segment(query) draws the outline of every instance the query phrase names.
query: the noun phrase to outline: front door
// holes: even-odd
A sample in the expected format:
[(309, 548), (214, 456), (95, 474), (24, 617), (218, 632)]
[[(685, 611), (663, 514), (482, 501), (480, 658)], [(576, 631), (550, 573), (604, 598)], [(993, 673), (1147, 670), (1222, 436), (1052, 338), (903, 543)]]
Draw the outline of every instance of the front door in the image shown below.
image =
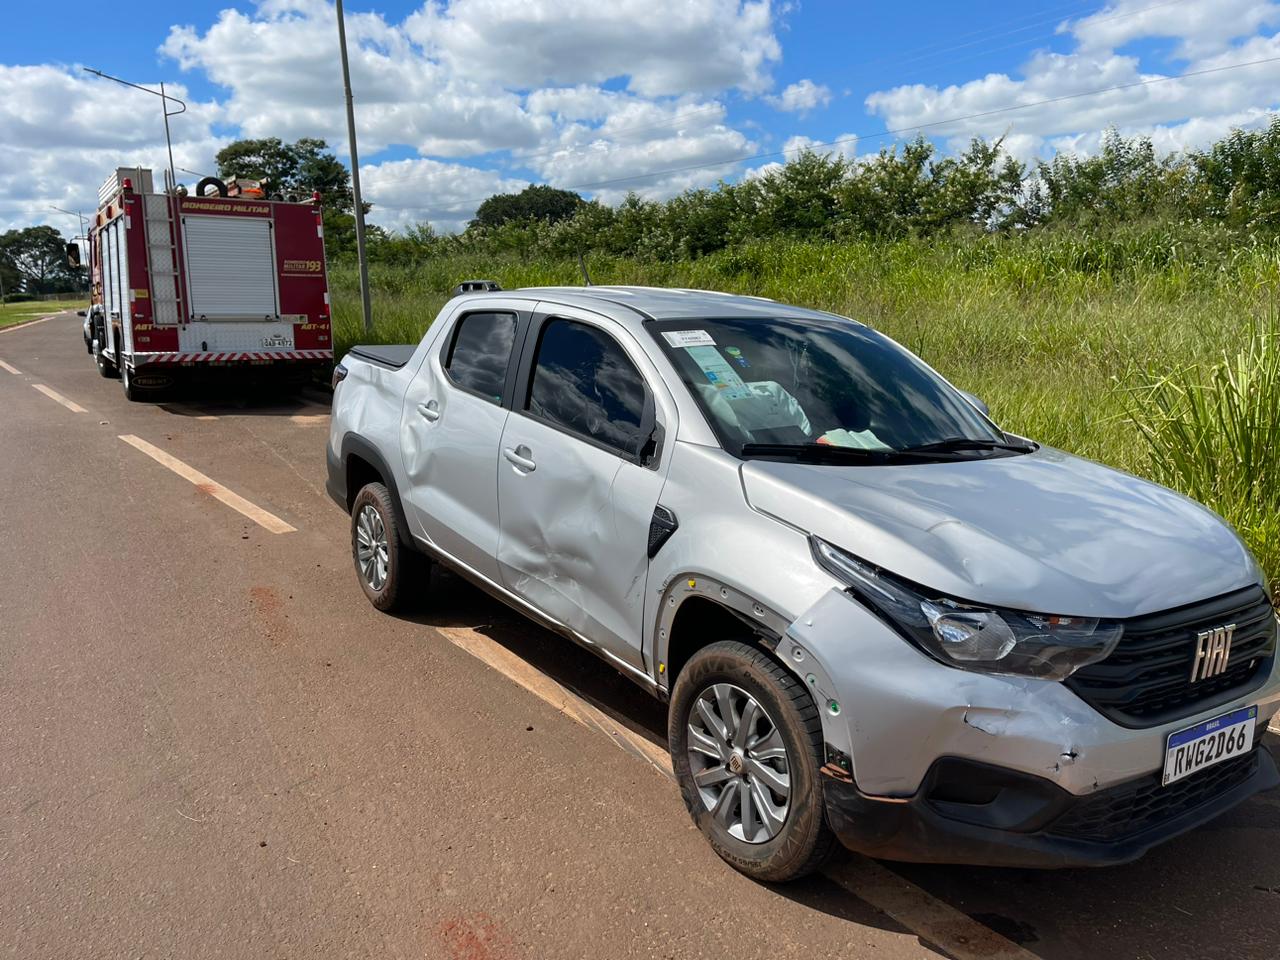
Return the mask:
[(497, 487), (501, 519), (498, 563), (505, 587), (630, 667), (642, 669), (640, 643), (647, 571), (647, 540), (651, 518), (665, 479), (668, 458), (653, 439), (673, 435), (674, 409), (666, 395), (657, 398), (639, 367), (647, 363), (627, 333), (604, 320), (553, 316), (534, 319), (526, 350), (528, 373), (519, 378), (518, 396), (502, 435)]
[(463, 310), (446, 322), (450, 325), (436, 340), (406, 393), (402, 414), (401, 449), (409, 485), (405, 498), (410, 519), (417, 531), (441, 551), (496, 583), (499, 579), (497, 567), (498, 529), (497, 469), (500, 443), (507, 416), (508, 375), (518, 331), (522, 332), (522, 315), (514, 302), (509, 310), (486, 300), (483, 309)]

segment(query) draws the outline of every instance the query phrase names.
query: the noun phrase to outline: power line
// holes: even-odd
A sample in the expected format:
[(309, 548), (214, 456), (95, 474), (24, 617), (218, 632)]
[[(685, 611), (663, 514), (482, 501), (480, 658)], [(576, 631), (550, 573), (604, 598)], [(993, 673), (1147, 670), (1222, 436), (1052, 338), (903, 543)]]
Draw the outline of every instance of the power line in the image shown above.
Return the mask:
[[(1276, 56), (1200, 70), (1172, 76), (1152, 78), (1067, 94), (1024, 103), (887, 130), (846, 136), (827, 141), (813, 141), (807, 148), (837, 146), (862, 140), (878, 139), (949, 124), (969, 121), (1050, 104), (1069, 101), (1121, 90), (1186, 79), (1271, 63), (1280, 62), (1280, 56)], [(693, 170), (724, 166), (786, 156), (787, 151), (779, 150), (708, 161), (631, 176), (591, 182), (563, 185), (560, 189), (577, 190), (592, 190), (624, 183), (660, 177)], [(451, 210), (481, 202), (487, 198), (482, 197), (472, 200), (460, 200), (444, 209)]]

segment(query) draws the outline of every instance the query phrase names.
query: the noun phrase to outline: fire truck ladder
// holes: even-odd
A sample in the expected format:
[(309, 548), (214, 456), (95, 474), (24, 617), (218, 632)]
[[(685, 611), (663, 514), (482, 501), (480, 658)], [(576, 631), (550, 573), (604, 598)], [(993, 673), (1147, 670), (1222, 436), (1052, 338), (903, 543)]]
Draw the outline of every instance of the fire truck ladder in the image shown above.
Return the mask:
[(167, 170), (165, 171), (166, 189), (164, 194), (147, 194), (143, 195), (152, 301), (152, 322), (159, 326), (177, 326), (185, 316), (181, 306), (181, 289), (178, 269), (177, 230), (174, 214), (176, 200)]

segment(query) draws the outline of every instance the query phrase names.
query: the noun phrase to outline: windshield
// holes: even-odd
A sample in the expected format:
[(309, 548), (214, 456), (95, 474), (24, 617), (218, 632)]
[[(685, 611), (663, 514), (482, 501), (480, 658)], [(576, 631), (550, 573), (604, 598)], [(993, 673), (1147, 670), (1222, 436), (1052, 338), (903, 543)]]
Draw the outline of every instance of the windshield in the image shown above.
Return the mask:
[(712, 320), (668, 320), (648, 325), (707, 415), (725, 449), (736, 456), (770, 455), (794, 446), (804, 450), (825, 447), (890, 454), (939, 444), (948, 449), (964, 449), (966, 456), (982, 455), (993, 444), (1005, 444), (1007, 438), (981, 415), (969, 401), (905, 349), (883, 335), (851, 321), (739, 318)]

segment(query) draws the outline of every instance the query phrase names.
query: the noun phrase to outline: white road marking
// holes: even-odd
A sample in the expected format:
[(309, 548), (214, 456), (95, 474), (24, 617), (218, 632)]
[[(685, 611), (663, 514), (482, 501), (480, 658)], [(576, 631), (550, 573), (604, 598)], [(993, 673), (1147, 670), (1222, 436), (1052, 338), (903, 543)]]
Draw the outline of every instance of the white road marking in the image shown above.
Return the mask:
[(946, 903), (877, 862), (862, 856), (851, 856), (847, 862), (827, 869), (823, 873), (839, 886), (893, 918), (922, 939), (938, 946), (957, 960), (1038, 960), (1035, 955)]
[(1, 359), (0, 360), (0, 368), (1, 368), (14, 375), (21, 375), (21, 371)]
[(65, 397), (43, 384), (31, 384), (35, 389), (74, 413), (86, 413), (87, 410), (71, 400)]
[[(1036, 956), (880, 864), (863, 856), (851, 855), (847, 861), (823, 871), (828, 878), (853, 895), (885, 913), (914, 934), (938, 946), (958, 960), (1037, 960)], [(668, 752), (614, 720), (489, 637), (471, 628), (437, 627), (437, 631), (458, 648), (462, 649), (575, 721), (609, 735), (619, 747), (651, 764), (668, 779), (675, 781)]]
[(271, 513), (249, 501), (180, 460), (135, 435), (118, 435), (120, 439), (146, 454), (162, 465), (270, 532), (278, 534), (295, 532), (296, 528)]
[(23, 321), (15, 324), (0, 328), (0, 334), (8, 333), (34, 325), (54, 318), (54, 316), (46, 316), (38, 319), (27, 321)]
[(668, 778), (674, 780), (669, 753), (613, 719), (528, 663), (497, 642), (470, 628), (438, 627), (438, 631), (456, 646), (475, 657), (569, 717), (587, 727), (605, 733), (626, 751), (650, 763)]

